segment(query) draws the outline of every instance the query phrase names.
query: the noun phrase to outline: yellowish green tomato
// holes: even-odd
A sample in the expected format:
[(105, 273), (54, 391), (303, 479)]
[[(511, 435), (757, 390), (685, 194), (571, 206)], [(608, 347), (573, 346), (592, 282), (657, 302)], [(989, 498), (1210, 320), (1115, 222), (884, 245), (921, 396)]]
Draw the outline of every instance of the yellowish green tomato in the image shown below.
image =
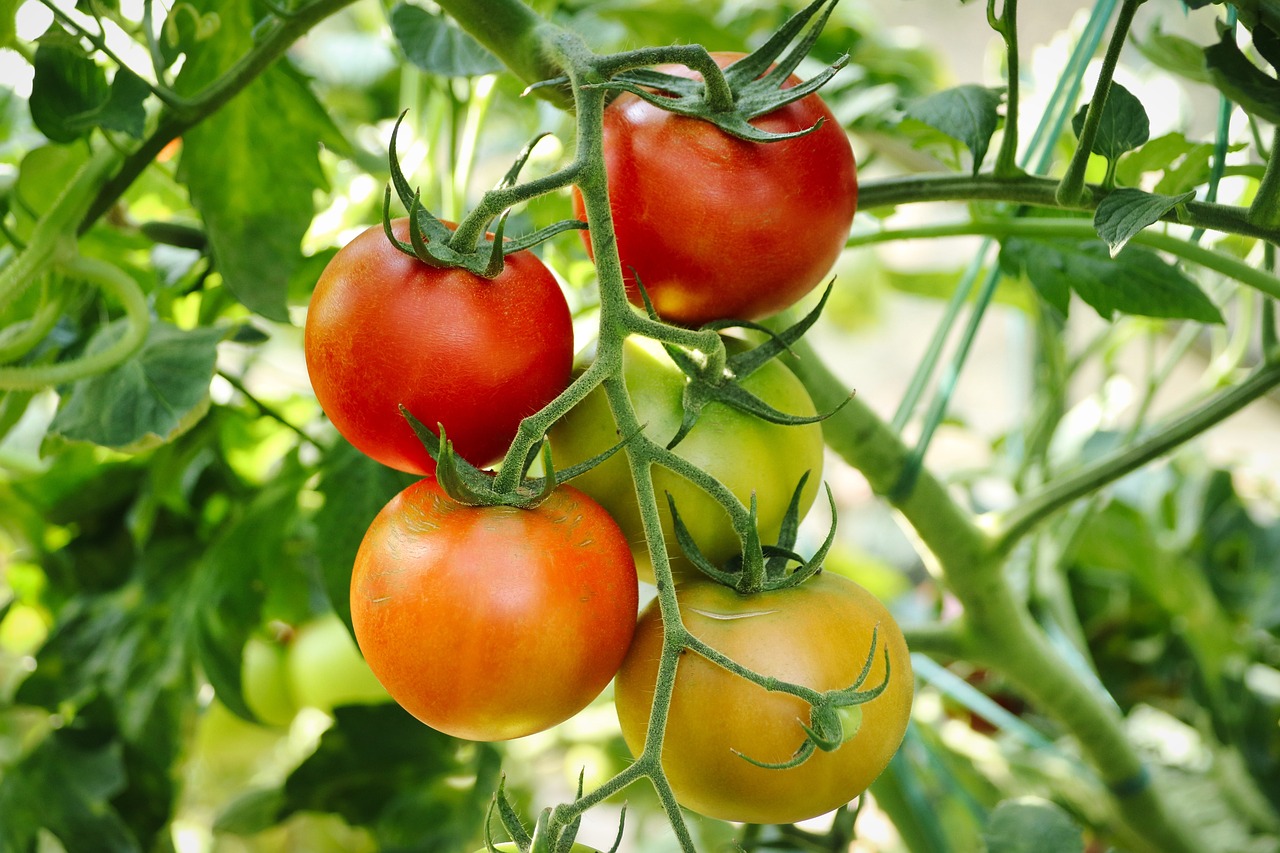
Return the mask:
[[(719, 480), (747, 507), (754, 491), (758, 504), (758, 525), (764, 545), (775, 542), (793, 493), (802, 476), (809, 471), (800, 506), (801, 518), (813, 503), (821, 479), (824, 447), (820, 423), (796, 426), (776, 425), (717, 402), (704, 407), (700, 419), (673, 451)], [(653, 466), (653, 476), (667, 549), (678, 576), (698, 572), (681, 556), (665, 494), (671, 492), (682, 520), (706, 557), (718, 566), (740, 553), (741, 546), (725, 509), (692, 482), (662, 466)], [(624, 378), (647, 438), (664, 445), (676, 434), (682, 422), (685, 376), (657, 342), (633, 336), (624, 344)], [(652, 570), (629, 467), (621, 451), (591, 471), (573, 480), (574, 485), (597, 500), (618, 522), (633, 549), (641, 579), (652, 581)], [(613, 446), (620, 440), (603, 391), (599, 387), (552, 427), (550, 438), (557, 470), (581, 462)], [(811, 416), (817, 412), (804, 386), (785, 366), (775, 359), (740, 381), (741, 386), (778, 410), (792, 415)], [(739, 342), (729, 342), (731, 353), (742, 347)]]
[(292, 721), (299, 707), (292, 694), (287, 669), (287, 650), (284, 645), (256, 635), (250, 637), (244, 647), (242, 662), (242, 686), (245, 702), (259, 721), (269, 726), (286, 726)]

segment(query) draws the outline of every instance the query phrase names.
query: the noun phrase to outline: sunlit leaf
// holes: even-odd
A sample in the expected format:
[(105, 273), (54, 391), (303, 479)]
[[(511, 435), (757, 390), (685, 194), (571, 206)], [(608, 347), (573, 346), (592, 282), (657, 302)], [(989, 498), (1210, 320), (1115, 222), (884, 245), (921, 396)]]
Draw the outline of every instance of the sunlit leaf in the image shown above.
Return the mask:
[[(119, 366), (103, 374), (74, 383), (50, 428), (50, 434), (70, 441), (84, 441), (119, 449), (133, 449), (170, 440), (200, 418), (208, 402), (209, 384), (213, 376), (217, 345), (225, 331), (208, 327), (185, 331), (164, 323), (154, 323), (141, 351)], [(103, 350), (124, 333), (124, 319), (103, 328), (90, 342), (89, 352)]]
[(1159, 220), (1172, 209), (1194, 198), (1194, 192), (1188, 192), (1176, 197), (1153, 194), (1130, 188), (1123, 188), (1114, 191), (1106, 196), (1095, 211), (1094, 224), (1099, 236), (1108, 244), (1113, 258), (1131, 238)]
[(419, 6), (402, 3), (392, 9), (390, 19), (392, 32), (405, 55), (414, 65), (429, 73), (450, 77), (470, 77), (497, 72), (505, 66), (473, 38), (439, 14), (434, 14)]
[(962, 85), (930, 96), (915, 102), (907, 107), (907, 115), (964, 143), (973, 155), (973, 174), (979, 171), (999, 122), (999, 107), (1003, 98), (1003, 90), (974, 85)]
[[(1121, 84), (1113, 82), (1103, 109), (1097, 134), (1091, 148), (1092, 152), (1113, 160), (1147, 142), (1150, 134), (1150, 121), (1140, 100)], [(1084, 105), (1072, 119), (1072, 129), (1078, 138), (1083, 128), (1089, 105)]]
[(1083, 853), (1084, 840), (1081, 828), (1065, 810), (1050, 801), (1038, 799), (1004, 801), (992, 811), (984, 837), (986, 841), (988, 853)]

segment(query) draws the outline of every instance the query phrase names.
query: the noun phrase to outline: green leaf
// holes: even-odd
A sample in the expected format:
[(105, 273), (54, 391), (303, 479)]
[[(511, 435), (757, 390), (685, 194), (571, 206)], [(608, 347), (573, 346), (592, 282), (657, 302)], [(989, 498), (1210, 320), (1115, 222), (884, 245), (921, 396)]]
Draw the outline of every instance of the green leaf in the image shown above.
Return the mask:
[(151, 92), (149, 84), (131, 71), (122, 68), (117, 71), (112, 82), (109, 98), (100, 111), (99, 123), (104, 129), (122, 132), (139, 140), (145, 132), (146, 115), (144, 103)]
[(1236, 44), (1234, 36), (1229, 28), (1221, 27), (1219, 43), (1203, 49), (1203, 53), (1212, 83), (1221, 92), (1248, 112), (1273, 123), (1280, 123), (1280, 82), (1252, 64)]
[(1108, 321), (1118, 313), (1167, 318), (1186, 319), (1209, 323), (1223, 323), (1222, 315), (1195, 282), (1155, 253), (1140, 247), (1128, 246), (1113, 258), (1102, 241), (1080, 243), (1064, 240), (1040, 240), (1010, 239), (1002, 246), (1001, 263), (1006, 272), (1022, 270), (1043, 298), (1066, 316), (1069, 305), (1069, 293), (1073, 291)]
[(109, 801), (126, 787), (126, 775), (120, 745), (117, 741), (101, 746), (76, 743), (74, 732), (62, 731), (51, 735), (16, 765), (2, 768), (0, 780), (0, 849), (14, 851), (36, 850), (40, 829), (52, 833), (70, 853), (93, 850), (105, 853), (138, 853), (143, 849)]
[(1099, 236), (1108, 244), (1113, 258), (1131, 238), (1150, 225), (1158, 221), (1171, 210), (1195, 197), (1195, 192), (1187, 192), (1175, 197), (1154, 194), (1131, 188), (1122, 188), (1109, 193), (1100, 203), (1095, 212), (1094, 224)]
[(0, 47), (5, 47), (16, 43), (17, 36), (16, 23), (17, 10), (22, 0), (0, 0)]
[(973, 155), (973, 173), (977, 174), (988, 150), (991, 139), (998, 126), (1000, 116), (998, 110), (1003, 98), (1003, 90), (969, 84), (949, 89), (916, 101), (907, 108), (907, 115), (964, 143)]
[[(290, 275), (302, 260), (300, 244), (314, 213), (313, 193), (328, 186), (318, 160), (320, 141), (335, 143), (341, 138), (307, 86), (277, 62), (224, 107), (184, 135), (181, 174), (206, 225), (217, 269), (229, 289), (242, 304), (269, 319), (288, 323), (287, 294)], [(181, 94), (189, 94), (210, 83), (252, 49), (255, 18), (249, 1), (240, 0), (218, 6), (220, 25), (216, 36), (193, 44), (175, 86)]]
[(349, 626), (351, 622), (349, 596), (351, 574), (357, 550), (369, 525), (377, 514), (395, 495), (414, 482), (416, 478), (374, 462), (344, 441), (339, 441), (324, 460), (319, 488), (325, 502), (316, 517), (316, 548), (326, 589), (334, 609)]
[(498, 72), (504, 67), (498, 59), (469, 35), (438, 14), (433, 14), (418, 6), (402, 3), (393, 8), (390, 18), (392, 32), (408, 60), (419, 68), (430, 73), (448, 77), (468, 77)]
[[(1091, 152), (1113, 161), (1125, 153), (1139, 147), (1148, 141), (1150, 132), (1150, 122), (1144, 107), (1137, 97), (1120, 84), (1113, 82), (1102, 113), (1097, 135), (1093, 141)], [(1073, 130), (1078, 138), (1082, 130), (1089, 106), (1085, 104), (1072, 119)]]
[[(154, 323), (142, 348), (134, 357), (106, 373), (74, 383), (50, 427), (50, 435), (70, 441), (85, 441), (111, 448), (134, 450), (172, 440), (202, 416), (207, 406), (209, 385), (214, 372), (217, 344), (225, 334), (222, 329), (205, 327), (186, 332), (166, 323)], [(100, 330), (88, 344), (89, 353), (105, 349), (124, 332), (124, 320), (119, 320)]]
[(111, 94), (104, 71), (83, 50), (75, 39), (60, 29), (41, 39), (36, 51), (30, 106), (33, 121), (39, 131), (54, 142), (69, 143), (87, 135), (97, 124), (97, 112), (106, 104)]
[(984, 835), (988, 853), (1081, 853), (1085, 849), (1082, 829), (1067, 812), (1052, 802), (1033, 798), (1024, 798), (1018, 800), (1001, 802), (992, 812)]
[(1158, 21), (1152, 28), (1145, 41), (1134, 36), (1133, 42), (1143, 56), (1157, 66), (1189, 80), (1207, 84), (1211, 83), (1210, 75), (1206, 67), (1204, 55), (1201, 46), (1181, 36), (1164, 33)]

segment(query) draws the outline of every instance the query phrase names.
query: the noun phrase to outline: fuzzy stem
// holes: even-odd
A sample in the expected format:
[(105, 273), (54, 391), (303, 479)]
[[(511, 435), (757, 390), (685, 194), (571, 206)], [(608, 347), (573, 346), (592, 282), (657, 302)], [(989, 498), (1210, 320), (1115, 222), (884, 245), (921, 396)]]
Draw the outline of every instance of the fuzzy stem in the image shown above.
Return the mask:
[(1088, 108), (1075, 152), (1057, 190), (1056, 197), (1059, 204), (1065, 207), (1074, 207), (1084, 202), (1087, 197), (1085, 186), (1085, 175), (1089, 159), (1098, 132), (1118, 61), (1138, 6), (1144, 0), (1124, 0), (1105, 55), (1094, 92)]

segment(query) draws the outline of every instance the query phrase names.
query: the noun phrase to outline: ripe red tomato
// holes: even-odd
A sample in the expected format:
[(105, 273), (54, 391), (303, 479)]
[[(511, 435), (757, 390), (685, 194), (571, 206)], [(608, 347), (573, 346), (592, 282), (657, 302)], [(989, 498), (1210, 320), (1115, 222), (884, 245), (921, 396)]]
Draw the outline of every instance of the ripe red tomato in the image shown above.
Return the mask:
[[(822, 478), (824, 444), (820, 423), (791, 426), (774, 424), (717, 402), (706, 405), (697, 423), (673, 450), (726, 485), (746, 506), (757, 495), (757, 526), (765, 545), (776, 542), (793, 493), (805, 472), (809, 472), (799, 507), (801, 517), (810, 509)], [(741, 544), (723, 507), (695, 484), (667, 468), (655, 465), (652, 470), (667, 549), (677, 576), (701, 576), (680, 551), (665, 493), (673, 495), (682, 520), (705, 557), (718, 567), (741, 552)], [(687, 379), (659, 344), (648, 338), (630, 337), (623, 346), (623, 374), (639, 419), (650, 439), (663, 445), (678, 432), (683, 418), (683, 394)], [(643, 580), (653, 580), (652, 567), (629, 466), (620, 452), (572, 482), (603, 505), (618, 522), (632, 544)], [(619, 438), (603, 389), (596, 389), (552, 426), (550, 437), (557, 469), (585, 461), (617, 443)], [(803, 416), (815, 415), (813, 403), (803, 385), (780, 361), (770, 361), (742, 380), (741, 387), (783, 412)], [(728, 341), (730, 352), (740, 351), (741, 342)]]
[[(509, 254), (502, 274), (490, 281), (463, 270), (433, 268), (393, 247), (380, 225), (370, 228), (338, 252), (325, 269), (312, 296), (305, 329), (305, 359), (317, 399), (340, 433), (365, 454), (391, 467), (417, 474), (433, 473), (434, 463), (398, 410), (401, 403), (432, 431), (442, 422), (459, 455), (478, 466), (493, 462), (507, 449), (521, 419), (539, 410), (568, 385), (572, 368), (573, 336), (569, 309), (555, 278), (531, 252)], [(393, 222), (396, 238), (408, 241), (408, 219)]]
[[(732, 137), (712, 124), (662, 110), (627, 92), (608, 105), (604, 120), (604, 151), (617, 245), (632, 302), (642, 304), (633, 277), (638, 275), (663, 319), (693, 327), (717, 319), (758, 319), (787, 308), (814, 287), (832, 268), (848, 236), (858, 199), (855, 159), (847, 135), (818, 95), (813, 94), (751, 121), (759, 129), (780, 133), (800, 131), (825, 118), (824, 126), (800, 138), (759, 144)], [(684, 66), (663, 66), (659, 70), (697, 80), (701, 76)], [(722, 68), (743, 56), (737, 53), (712, 53)], [(575, 193), (575, 210), (586, 221), (581, 195)]]
[[(862, 689), (872, 689), (884, 681), (886, 648), (892, 673), (884, 693), (861, 705), (861, 724), (855, 735), (832, 752), (817, 751), (806, 762), (784, 771), (751, 765), (734, 750), (761, 762), (786, 763), (806, 738), (800, 722), (809, 722), (809, 706), (794, 696), (765, 690), (687, 650), (680, 658), (662, 752), (662, 765), (680, 804), (708, 817), (752, 823), (789, 823), (817, 816), (843, 805), (862, 793), (887, 765), (904, 737), (912, 701), (913, 683), (908, 649), (898, 626), (882, 603), (855, 582), (824, 572), (795, 588), (743, 597), (721, 585), (700, 581), (678, 586), (677, 595), (683, 622), (694, 636), (756, 672), (822, 691), (848, 688), (857, 680), (871, 648), (872, 630), (878, 628), (875, 659)], [(650, 713), (662, 641), (662, 625), (656, 601), (642, 613), (633, 644), (616, 678), (615, 703), (624, 737), (633, 753), (641, 751)]]
[(639, 585), (628, 545), (616, 524), (598, 504), (571, 486), (560, 486), (536, 509), (464, 506), (449, 498), (434, 478), (424, 479), (402, 491), (375, 518), (358, 551), (351, 583), (352, 618), (359, 646), (377, 677), (401, 706), (433, 728), (458, 737), (487, 741), (514, 738), (540, 731), (569, 718), (596, 697), (614, 675), (634, 634)]

